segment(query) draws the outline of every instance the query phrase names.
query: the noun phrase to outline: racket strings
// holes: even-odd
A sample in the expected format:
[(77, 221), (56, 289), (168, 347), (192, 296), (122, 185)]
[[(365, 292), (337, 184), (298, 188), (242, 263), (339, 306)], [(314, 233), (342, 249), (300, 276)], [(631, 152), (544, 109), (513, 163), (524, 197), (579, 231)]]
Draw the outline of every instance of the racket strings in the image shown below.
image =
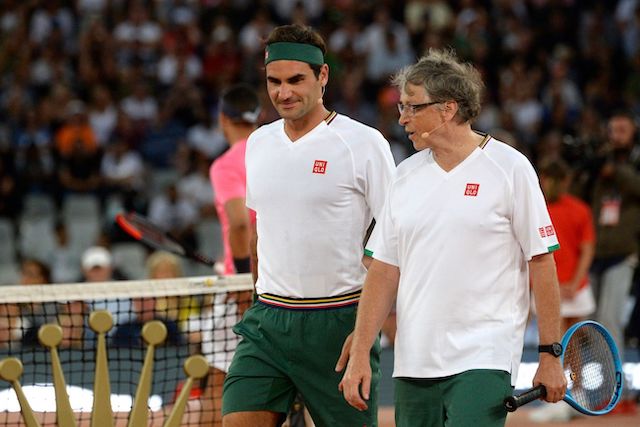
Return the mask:
[(569, 376), (568, 392), (579, 405), (591, 411), (597, 411), (606, 408), (614, 395), (618, 383), (615, 366), (615, 357), (608, 344), (606, 339), (600, 331), (592, 327), (580, 327), (572, 336), (568, 343), (564, 356), (564, 368)]

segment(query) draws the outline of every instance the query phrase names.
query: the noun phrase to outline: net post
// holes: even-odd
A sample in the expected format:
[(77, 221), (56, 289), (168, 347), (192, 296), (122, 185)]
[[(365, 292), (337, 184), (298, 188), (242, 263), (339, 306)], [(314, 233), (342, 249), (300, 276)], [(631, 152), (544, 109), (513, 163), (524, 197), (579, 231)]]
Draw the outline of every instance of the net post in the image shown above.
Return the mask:
[(12, 386), (16, 394), (21, 407), (21, 411), (24, 422), (27, 427), (40, 427), (40, 425), (36, 419), (32, 409), (29, 404), (18, 380), (21, 376), (23, 372), (23, 366), (19, 359), (15, 358), (8, 358), (0, 361), (0, 378), (10, 383)]
[(96, 360), (94, 382), (94, 395), (91, 419), (91, 427), (113, 427), (114, 424), (113, 413), (110, 400), (111, 392), (108, 365), (106, 342), (106, 334), (113, 326), (112, 314), (105, 310), (100, 310), (91, 313), (89, 320), (89, 324), (92, 330), (97, 333), (97, 345)]
[(143, 366), (141, 372), (138, 386), (136, 390), (133, 407), (129, 418), (128, 427), (146, 426), (148, 423), (148, 399), (150, 394), (154, 360), (155, 347), (166, 339), (167, 335), (167, 330), (164, 324), (159, 321), (150, 321), (145, 324), (142, 330), (142, 336), (148, 346)]
[(76, 423), (67, 392), (66, 387), (65, 379), (57, 349), (57, 346), (62, 342), (63, 334), (62, 328), (59, 325), (53, 324), (42, 325), (38, 333), (38, 337), (42, 345), (49, 348), (50, 352), (53, 378), (56, 400), (56, 418), (58, 427), (75, 427)]
[(207, 375), (209, 369), (207, 360), (202, 355), (196, 355), (188, 358), (184, 364), (184, 371), (188, 378), (184, 385), (166, 422), (163, 427), (180, 427), (182, 419), (190, 394), (195, 379), (200, 379)]

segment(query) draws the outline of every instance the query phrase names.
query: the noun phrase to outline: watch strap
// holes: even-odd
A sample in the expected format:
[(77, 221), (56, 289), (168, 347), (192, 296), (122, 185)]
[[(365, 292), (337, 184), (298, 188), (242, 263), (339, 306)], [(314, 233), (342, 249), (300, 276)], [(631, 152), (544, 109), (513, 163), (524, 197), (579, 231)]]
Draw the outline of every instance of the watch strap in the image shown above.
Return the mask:
[(556, 342), (548, 345), (539, 345), (538, 348), (538, 352), (541, 353), (548, 353), (556, 357), (560, 356), (562, 352), (562, 346), (561, 344)]

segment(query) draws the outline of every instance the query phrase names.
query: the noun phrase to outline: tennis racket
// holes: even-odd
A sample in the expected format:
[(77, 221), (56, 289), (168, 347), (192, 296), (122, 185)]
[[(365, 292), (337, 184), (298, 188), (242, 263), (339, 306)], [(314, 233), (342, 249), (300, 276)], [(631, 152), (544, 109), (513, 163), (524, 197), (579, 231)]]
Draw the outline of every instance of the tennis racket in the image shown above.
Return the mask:
[[(608, 331), (600, 324), (594, 321), (583, 321), (572, 326), (564, 335), (562, 340), (563, 354), (560, 356), (568, 383), (564, 401), (580, 412), (589, 415), (602, 415), (611, 411), (618, 402), (622, 394), (623, 378), (622, 365), (616, 345)], [(511, 412), (523, 405), (546, 395), (546, 390), (543, 384), (518, 395), (506, 398), (504, 402), (505, 409)]]
[(165, 231), (151, 222), (143, 216), (134, 212), (129, 213), (120, 213), (116, 215), (115, 221), (120, 228), (130, 236), (144, 244), (154, 249), (163, 250), (173, 253), (177, 255), (189, 258), (209, 266), (213, 266), (215, 261), (200, 253), (194, 250), (170, 233)]

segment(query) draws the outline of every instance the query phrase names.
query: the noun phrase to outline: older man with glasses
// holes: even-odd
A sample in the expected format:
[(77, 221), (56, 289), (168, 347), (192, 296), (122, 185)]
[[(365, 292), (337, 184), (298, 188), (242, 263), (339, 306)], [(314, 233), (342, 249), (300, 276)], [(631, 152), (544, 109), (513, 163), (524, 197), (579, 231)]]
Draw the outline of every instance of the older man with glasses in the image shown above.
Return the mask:
[(534, 169), (525, 156), (498, 140), (474, 131), (470, 123), (479, 114), (482, 85), (479, 73), (470, 65), (461, 63), (450, 51), (430, 50), (427, 56), (396, 74), (394, 82), (400, 89), (399, 120), (418, 152), (398, 166), (376, 229), (379, 238), (370, 248), (374, 258), (368, 272), (359, 308), (352, 346), (346, 345), (337, 368), (348, 364), (341, 385), (346, 400), (354, 407), (364, 411), (370, 398), (371, 372), (368, 355), (383, 322), (397, 296), (397, 329), (394, 364), (396, 425), (400, 427), (458, 425), (503, 426), (507, 417), (501, 401), (511, 394), (521, 357), (531, 288), (539, 311), (540, 364), (533, 383), (547, 386), (546, 401), (556, 402), (564, 396), (566, 382), (557, 353), (551, 354), (560, 338), (559, 291), (552, 252), (559, 246)]

